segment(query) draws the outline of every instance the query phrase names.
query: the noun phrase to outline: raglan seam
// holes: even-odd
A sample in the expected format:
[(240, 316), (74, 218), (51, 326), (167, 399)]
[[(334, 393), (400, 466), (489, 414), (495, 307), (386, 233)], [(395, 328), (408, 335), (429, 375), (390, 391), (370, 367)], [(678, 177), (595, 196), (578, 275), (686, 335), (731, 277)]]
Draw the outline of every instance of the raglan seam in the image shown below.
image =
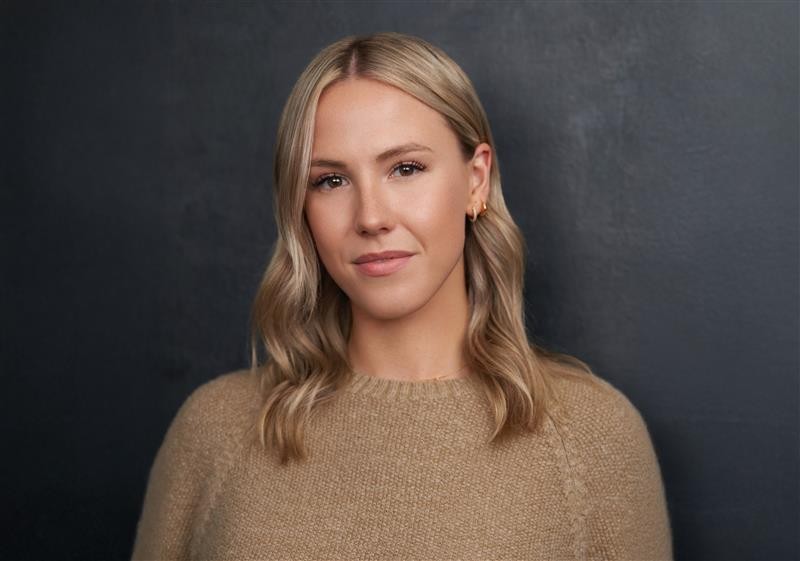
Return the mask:
[[(557, 422), (548, 411), (546, 415), (552, 430), (551, 434), (556, 437), (550, 440), (550, 444), (556, 454), (563, 478), (563, 485), (566, 502), (568, 507), (574, 554), (576, 560), (585, 561), (587, 553), (586, 520), (586, 487), (583, 481), (584, 465), (575, 452), (571, 434), (566, 422), (562, 423)], [(557, 414), (562, 412), (562, 406), (558, 405), (553, 408)]]
[[(202, 508), (195, 527), (196, 531), (192, 533), (188, 547), (192, 559), (199, 559), (201, 556), (197, 549), (211, 517), (212, 512), (216, 506), (224, 485), (228, 480), (233, 470), (237, 458), (241, 456), (244, 449), (245, 440), (247, 429), (243, 429), (235, 422), (236, 429), (232, 439), (222, 427), (219, 437), (223, 443), (220, 454), (222, 458), (219, 468), (213, 470), (211, 480), (207, 487), (207, 496), (206, 503)], [(246, 411), (250, 411), (252, 396), (247, 402)], [(241, 411), (232, 411), (231, 415), (237, 417), (241, 415)], [(219, 377), (207, 383), (221, 382)], [(232, 376), (235, 372), (227, 375)]]

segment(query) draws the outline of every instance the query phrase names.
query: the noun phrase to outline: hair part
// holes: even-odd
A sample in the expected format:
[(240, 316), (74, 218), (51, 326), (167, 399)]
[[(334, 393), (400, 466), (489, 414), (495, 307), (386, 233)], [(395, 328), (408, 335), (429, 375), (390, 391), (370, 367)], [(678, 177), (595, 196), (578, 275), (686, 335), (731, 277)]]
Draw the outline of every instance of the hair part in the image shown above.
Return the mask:
[[(495, 146), (486, 115), (470, 79), (446, 53), (420, 38), (394, 32), (382, 32), (369, 35), (345, 37), (324, 48), (305, 68), (291, 91), (279, 121), (273, 169), (275, 218), (278, 234), (273, 253), (254, 298), (251, 314), (251, 374), (258, 378), (262, 399), (256, 427), (261, 446), (276, 451), (282, 465), (291, 459), (306, 460), (304, 433), (318, 406), (333, 399), (350, 373), (346, 349), (352, 320), (348, 298), (321, 266), (303, 208), (310, 166), (316, 109), (322, 92), (333, 83), (354, 78), (373, 79), (395, 87), (411, 95), (440, 113), (458, 138), (466, 161), (482, 141)], [(472, 224), (465, 215), (465, 271), (470, 310), (466, 347), (468, 366), (478, 376), (494, 416), (495, 430), (488, 442), (498, 442), (519, 431), (537, 432), (557, 397), (550, 384), (551, 376), (564, 376), (587, 381), (594, 381), (590, 367), (575, 357), (547, 350), (530, 341), (525, 327), (523, 290), (526, 247), (524, 237), (509, 213), (502, 194), (498, 159), (494, 152), (490, 175), (488, 213)], [(262, 362), (258, 351), (262, 345), (268, 357)]]

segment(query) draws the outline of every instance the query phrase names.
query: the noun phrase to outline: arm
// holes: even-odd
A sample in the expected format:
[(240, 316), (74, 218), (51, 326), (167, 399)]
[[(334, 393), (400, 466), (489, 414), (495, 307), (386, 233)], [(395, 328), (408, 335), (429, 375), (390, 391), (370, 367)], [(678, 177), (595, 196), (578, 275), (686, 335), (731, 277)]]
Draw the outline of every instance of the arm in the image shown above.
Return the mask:
[(610, 401), (597, 408), (603, 419), (596, 426), (595, 433), (581, 445), (586, 452), (584, 457), (587, 488), (587, 507), (586, 524), (589, 560), (673, 560), (671, 528), (660, 467), (647, 427), (640, 413), (622, 393), (613, 388)]
[(202, 479), (202, 462), (198, 462), (197, 450), (200, 436), (198, 413), (198, 393), (196, 390), (181, 406), (168, 429), (151, 468), (138, 526), (131, 560), (173, 559), (178, 560), (190, 558), (188, 548), (200, 495)]

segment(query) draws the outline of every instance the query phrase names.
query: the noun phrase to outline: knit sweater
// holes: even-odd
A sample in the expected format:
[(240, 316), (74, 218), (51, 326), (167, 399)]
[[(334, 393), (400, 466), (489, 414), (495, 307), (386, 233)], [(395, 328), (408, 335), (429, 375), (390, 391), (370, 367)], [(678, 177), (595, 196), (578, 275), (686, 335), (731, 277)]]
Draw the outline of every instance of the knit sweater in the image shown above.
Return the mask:
[(257, 383), (246, 370), (225, 373), (198, 387), (179, 408), (154, 459), (137, 528), (132, 559), (310, 560), (315, 559), (468, 559), (517, 560), (672, 559), (671, 527), (658, 460), (642, 415), (618, 389), (599, 377), (600, 387), (566, 379), (553, 380), (561, 404), (558, 409), (569, 417), (548, 414), (544, 429), (492, 447), (487, 441), (493, 431), (493, 418), (483, 390), (473, 378), (414, 381), (389, 380), (355, 373), (337, 399), (320, 407), (306, 433), (308, 462), (281, 464), (247, 436), (259, 403)]

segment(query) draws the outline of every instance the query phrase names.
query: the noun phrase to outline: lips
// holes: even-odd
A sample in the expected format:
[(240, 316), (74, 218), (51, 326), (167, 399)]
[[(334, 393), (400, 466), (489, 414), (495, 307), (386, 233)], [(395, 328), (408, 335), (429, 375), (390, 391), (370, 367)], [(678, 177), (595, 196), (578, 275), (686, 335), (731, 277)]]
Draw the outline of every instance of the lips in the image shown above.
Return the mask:
[(411, 252), (399, 250), (389, 250), (378, 253), (371, 253), (363, 254), (353, 261), (354, 264), (360, 264), (377, 261), (407, 257), (413, 255)]
[(411, 259), (414, 253), (402, 250), (388, 250), (376, 253), (367, 253), (360, 256), (352, 262), (361, 273), (371, 277), (381, 277), (390, 275), (404, 268)]

